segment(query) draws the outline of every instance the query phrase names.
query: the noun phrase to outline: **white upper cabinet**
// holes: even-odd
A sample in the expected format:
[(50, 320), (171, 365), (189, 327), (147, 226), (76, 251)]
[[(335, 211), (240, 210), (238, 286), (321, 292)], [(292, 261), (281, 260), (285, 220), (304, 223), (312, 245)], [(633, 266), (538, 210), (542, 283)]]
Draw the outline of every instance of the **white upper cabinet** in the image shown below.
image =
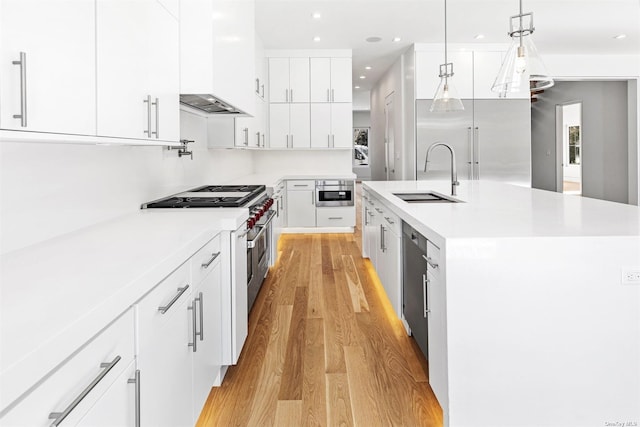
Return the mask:
[(331, 105), (326, 103), (313, 103), (311, 106), (311, 138), (310, 143), (312, 148), (331, 148), (331, 136), (332, 132), (331, 125)]
[(255, 108), (255, 6), (253, 0), (190, 0), (180, 2), (180, 94), (211, 94), (249, 115), (253, 115)]
[(294, 105), (280, 104), (274, 103), (270, 105), (270, 133), (269, 144), (270, 148), (308, 148), (311, 146), (310, 133), (310, 108), (308, 103), (303, 103)]
[[(416, 51), (416, 99), (433, 99), (440, 81), (439, 72), (439, 66), (444, 63), (444, 53), (433, 51)], [(467, 99), (473, 99), (474, 95), (473, 90), (473, 52), (448, 52), (448, 62), (453, 63), (454, 75), (451, 81), (460, 98)]]
[(351, 148), (352, 116), (352, 103), (335, 103), (331, 104), (323, 103), (311, 103), (311, 147), (316, 148)]
[(272, 103), (300, 103), (309, 102), (309, 85), (310, 79), (309, 58), (269, 58), (269, 101)]
[(98, 115), (97, 132), (99, 136), (175, 141), (179, 140), (179, 113), (178, 23), (161, 4), (154, 0), (135, 0), (121, 1), (97, 0), (97, 62), (98, 66), (97, 81), (97, 111)]
[(311, 97), (311, 102), (352, 102), (351, 76), (352, 62), (351, 58), (311, 58), (310, 63), (311, 87), (310, 85)]
[(0, 6), (0, 129), (58, 133), (82, 135), (95, 135), (96, 128), (95, 69), (95, 6), (93, 1), (75, 0), (1, 0)]

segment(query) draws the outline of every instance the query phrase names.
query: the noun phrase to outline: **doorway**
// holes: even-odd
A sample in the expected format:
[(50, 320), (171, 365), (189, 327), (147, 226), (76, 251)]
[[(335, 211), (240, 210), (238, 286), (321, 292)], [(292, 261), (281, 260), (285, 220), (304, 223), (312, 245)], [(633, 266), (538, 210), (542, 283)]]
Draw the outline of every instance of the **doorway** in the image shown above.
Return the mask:
[(566, 194), (578, 195), (582, 195), (582, 176), (583, 172), (582, 167), (582, 140), (583, 136), (582, 117), (582, 102), (573, 102), (565, 104), (556, 105), (556, 119), (557, 173), (557, 186), (556, 191)]
[(385, 153), (385, 171), (386, 181), (395, 180), (395, 132), (394, 125), (395, 121), (394, 116), (395, 116), (394, 107), (394, 94), (393, 92), (385, 98), (385, 137), (384, 141)]

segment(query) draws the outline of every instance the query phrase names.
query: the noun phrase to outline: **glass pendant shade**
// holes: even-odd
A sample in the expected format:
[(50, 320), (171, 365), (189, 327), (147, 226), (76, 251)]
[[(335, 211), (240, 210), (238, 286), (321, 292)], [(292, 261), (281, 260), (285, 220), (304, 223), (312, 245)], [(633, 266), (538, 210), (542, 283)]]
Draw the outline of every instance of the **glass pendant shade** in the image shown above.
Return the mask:
[(457, 92), (451, 82), (450, 77), (442, 76), (440, 82), (430, 108), (430, 112), (444, 112), (463, 111), (464, 109), (462, 102), (458, 96)]

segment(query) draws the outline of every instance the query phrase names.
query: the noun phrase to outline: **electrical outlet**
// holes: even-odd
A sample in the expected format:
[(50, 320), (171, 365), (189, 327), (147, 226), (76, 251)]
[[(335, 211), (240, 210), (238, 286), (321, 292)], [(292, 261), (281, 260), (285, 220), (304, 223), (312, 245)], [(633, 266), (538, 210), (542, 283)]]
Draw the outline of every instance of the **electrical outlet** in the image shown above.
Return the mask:
[(640, 285), (640, 267), (635, 267), (633, 268), (627, 268), (622, 270), (622, 284), (636, 284)]

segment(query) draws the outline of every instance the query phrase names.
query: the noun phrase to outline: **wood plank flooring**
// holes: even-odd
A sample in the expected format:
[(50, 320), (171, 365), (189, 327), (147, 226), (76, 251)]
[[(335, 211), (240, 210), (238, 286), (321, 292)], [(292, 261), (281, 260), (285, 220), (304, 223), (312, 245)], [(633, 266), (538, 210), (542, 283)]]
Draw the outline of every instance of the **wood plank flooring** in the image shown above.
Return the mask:
[(442, 412), (427, 382), (427, 364), (414, 341), (407, 336), (400, 321), (395, 315), (369, 261), (361, 258), (357, 234), (306, 234), (281, 236), (279, 262), (271, 269), (250, 315), (249, 335), (238, 364), (230, 368), (221, 387), (213, 388), (197, 424), (202, 426), (442, 426)]

